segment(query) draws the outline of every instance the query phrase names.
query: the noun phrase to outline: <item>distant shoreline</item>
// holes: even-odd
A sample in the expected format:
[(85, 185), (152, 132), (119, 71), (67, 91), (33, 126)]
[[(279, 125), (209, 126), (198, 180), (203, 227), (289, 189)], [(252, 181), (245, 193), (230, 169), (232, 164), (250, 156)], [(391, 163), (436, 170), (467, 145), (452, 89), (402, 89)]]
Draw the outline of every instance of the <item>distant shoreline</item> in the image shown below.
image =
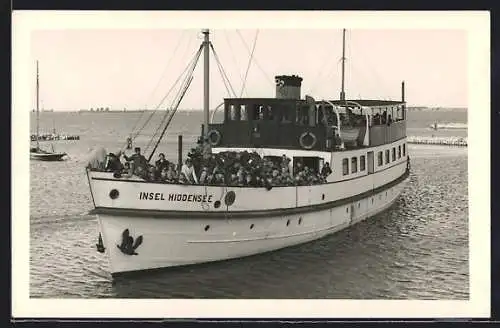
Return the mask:
[[(110, 109), (109, 111), (99, 111), (81, 110), (83, 109), (77, 110), (68, 110), (56, 110), (44, 111), (52, 113), (57, 112), (64, 112), (87, 113), (97, 114), (116, 113), (131, 113), (152, 112), (156, 110), (150, 109), (125, 110), (114, 110)], [(407, 110), (411, 112), (418, 111), (432, 111), (436, 112), (443, 111), (441, 112), (450, 111), (467, 111), (467, 107), (437, 107), (415, 106), (408, 106)], [(204, 111), (201, 109), (178, 109), (178, 111), (185, 112), (197, 112)], [(163, 111), (166, 109), (158, 109), (158, 111)]]

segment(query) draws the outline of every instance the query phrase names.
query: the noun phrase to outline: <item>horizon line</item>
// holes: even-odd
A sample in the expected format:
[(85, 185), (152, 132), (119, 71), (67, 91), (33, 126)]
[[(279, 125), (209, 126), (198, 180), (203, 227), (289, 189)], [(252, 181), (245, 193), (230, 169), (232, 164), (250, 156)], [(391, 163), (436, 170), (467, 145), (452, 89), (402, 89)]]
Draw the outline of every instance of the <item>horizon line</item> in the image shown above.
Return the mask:
[[(56, 109), (58, 110), (50, 109), (51, 110), (44, 109), (39, 112), (88, 112), (97, 113), (120, 112), (142, 112), (146, 111), (151, 112), (159, 110), (163, 111), (167, 109), (163, 108), (156, 109), (152, 109), (142, 108), (144, 109), (138, 108), (140, 109), (128, 109), (122, 110), (118, 109), (100, 110), (102, 111), (97, 110), (83, 109)], [(469, 108), (465, 106), (426, 106), (412, 105), (405, 108), (410, 109), (426, 109), (430, 110), (438, 109), (464, 110), (463, 109), (467, 110)], [(192, 112), (203, 111), (203, 109), (189, 108), (185, 108), (181, 109), (178, 109), (178, 111), (187, 111)], [(36, 112), (34, 108), (29, 112)]]

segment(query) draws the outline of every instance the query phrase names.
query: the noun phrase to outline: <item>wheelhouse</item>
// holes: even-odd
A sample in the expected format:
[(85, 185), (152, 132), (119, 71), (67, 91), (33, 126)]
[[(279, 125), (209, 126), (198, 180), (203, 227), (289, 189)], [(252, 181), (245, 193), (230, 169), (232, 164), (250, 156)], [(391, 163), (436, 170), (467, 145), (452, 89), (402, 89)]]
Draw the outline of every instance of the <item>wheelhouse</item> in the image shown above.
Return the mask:
[(330, 151), (375, 146), (393, 142), (406, 136), (406, 115), (404, 98), (400, 101), (372, 100), (316, 100), (309, 96), (301, 100), (300, 91), (301, 78), (297, 76), (276, 76), (276, 98), (228, 98), (224, 100), (223, 115), (223, 122), (209, 124), (207, 136), (213, 147), (236, 148), (266, 148), (307, 150), (318, 151)]

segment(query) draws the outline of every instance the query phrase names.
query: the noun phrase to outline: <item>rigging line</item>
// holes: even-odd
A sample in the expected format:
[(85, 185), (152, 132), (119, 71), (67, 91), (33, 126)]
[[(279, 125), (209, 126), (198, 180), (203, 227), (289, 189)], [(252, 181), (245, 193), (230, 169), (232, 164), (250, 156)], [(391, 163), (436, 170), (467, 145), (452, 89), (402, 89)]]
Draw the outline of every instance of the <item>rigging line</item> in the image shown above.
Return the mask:
[(176, 105), (173, 109), (173, 111), (168, 120), (167, 123), (153, 149), (150, 155), (149, 156), (148, 161), (149, 163), (156, 150), (166, 131), (173, 117), (179, 106), (193, 79), (193, 78), (192, 74), (184, 87)]
[[(235, 65), (236, 69), (238, 70), (238, 64), (235, 57), (234, 52), (231, 45), (226, 31), (224, 31), (224, 34), (226, 41), (228, 44), (231, 54), (231, 56)], [(238, 71), (238, 76), (243, 86), (243, 78), (239, 72)], [(246, 91), (245, 89), (245, 93), (248, 95)]]
[[(336, 72), (338, 72), (338, 67), (340, 63), (341, 59), (340, 58), (337, 62), (336, 66), (332, 67), (328, 72), (324, 80), (327, 82), (326, 84), (329, 85), (335, 85), (333, 84), (337, 82), (332, 78), (334, 77)], [(330, 88), (327, 90), (331, 90)], [(330, 94), (331, 92), (327, 93)], [(329, 82), (331, 82), (331, 83), (327, 83)]]
[[(191, 68), (187, 67), (186, 71), (190, 71), (185, 77), (184, 81), (181, 84), (181, 88), (178, 92), (173, 101), (172, 104), (176, 101), (174, 100), (177, 99), (182, 91), (183, 85), (185, 85), (187, 80), (193, 75), (195, 69), (200, 56), (203, 49), (203, 44), (202, 44), (199, 49), (192, 61), (190, 63)], [(145, 151), (147, 151), (160, 130), (162, 126), (170, 114), (171, 114), (172, 107), (171, 105), (171, 109), (166, 111), (162, 120), (160, 124), (156, 130), (147, 146)], [(183, 72), (182, 77), (184, 74)]]
[[(181, 57), (181, 58), (185, 58), (187, 55), (190, 48), (191, 50), (191, 45), (193, 41), (193, 38), (188, 38), (188, 40), (189, 40), (185, 49)], [(181, 44), (177, 45), (180, 46), (180, 45)], [(185, 72), (181, 73), (182, 74)]]
[(311, 87), (307, 93), (308, 94), (312, 94), (316, 88), (319, 80), (323, 77), (325, 72), (329, 71), (327, 68), (331, 62), (332, 56), (328, 56), (328, 57), (324, 62), (324, 63), (315, 79), (314, 78), (314, 82)]
[[(371, 79), (374, 83), (376, 86), (381, 87), (384, 94), (388, 94), (387, 91), (391, 89), (387, 87), (387, 86), (386, 82), (380, 76), (377, 72), (375, 68), (377, 66), (373, 65), (367, 65), (369, 68), (365, 70), (368, 74), (364, 76), (369, 80)], [(362, 59), (358, 62), (365, 63), (369, 62), (366, 58), (364, 53), (361, 51), (356, 53), (361, 57), (361, 58)], [(350, 48), (351, 40), (351, 33), (348, 34), (349, 40), (348, 46), (349, 52), (351, 52)]]
[[(181, 73), (172, 86), (168, 91), (154, 110), (155, 111), (162, 105), (166, 98), (167, 98), (178, 83), (179, 81), (185, 74), (189, 69), (189, 68), (192, 64), (194, 59), (197, 55), (198, 57), (200, 52), (201, 54), (202, 47), (201, 45), (194, 57), (188, 64), (182, 73)], [(152, 114), (148, 119), (132, 138), (133, 139), (135, 139), (145, 127), (149, 122), (153, 116)]]
[(231, 97), (231, 93), (228, 86), (224, 75), (223, 68), (221, 68), (221, 64), (218, 60), (214, 50), (212, 46), (212, 50), (214, 54), (215, 60), (216, 58), (217, 67), (219, 71), (220, 75), (221, 73), (222, 80), (224, 84), (226, 90), (229, 96)]
[[(146, 152), (153, 143), (161, 129), (166, 120), (172, 115), (172, 109), (174, 106), (173, 104), (179, 99), (180, 95), (181, 94), (185, 84), (186, 84), (186, 80), (184, 80), (181, 86), (181, 88), (178, 92), (173, 101), (171, 106), (169, 108), (165, 113), (160, 123), (157, 128), (146, 147), (145, 152)], [(185, 78), (189, 80), (192, 76), (193, 70)], [(168, 122), (167, 125), (165, 126), (168, 126)]]
[[(330, 71), (326, 68), (330, 65), (334, 56), (333, 57), (327, 49), (326, 52), (326, 57), (323, 61), (323, 64), (316, 77), (313, 81), (312, 86), (311, 86), (306, 94), (311, 94), (315, 91), (318, 84), (318, 81), (321, 81), (325, 73)], [(334, 47), (336, 43), (335, 41), (331, 43)]]
[(241, 92), (240, 94), (240, 98), (241, 98), (245, 89), (245, 87), (247, 79), (248, 74), (251, 64), (255, 49), (259, 32), (258, 28), (256, 31), (256, 33), (254, 39), (254, 41), (251, 53), (249, 57), (247, 68), (244, 77), (244, 79)]
[[(178, 78), (174, 84), (174, 86), (177, 84), (180, 79), (189, 69), (189, 67), (193, 65), (196, 66), (196, 63), (200, 55), (203, 48), (203, 43), (199, 48), (195, 55)], [(163, 97), (160, 103), (157, 107), (158, 108), (161, 106), (173, 88), (171, 88), (167, 94)]]
[[(162, 74), (155, 87), (147, 99), (146, 103), (150, 101), (148, 100), (151, 98), (158, 88), (166, 72), (170, 65), (172, 60), (177, 52), (181, 44), (181, 41), (184, 39), (186, 30), (184, 30), (176, 46), (163, 71)], [(141, 120), (146, 110), (145, 110), (143, 111), (142, 111), (133, 128), (131, 134), (133, 134), (136, 129), (139, 125), (139, 123)], [(154, 110), (151, 114), (152, 117), (154, 114)], [(147, 110), (147, 106), (146, 104), (146, 108)]]
[[(211, 42), (210, 44), (211, 48), (217, 63), (219, 67), (220, 72), (223, 79), (223, 81), (227, 81), (227, 84), (232, 92), (232, 96), (237, 97), (236, 93), (228, 77), (220, 60), (220, 59), (215, 51), (214, 47), (213, 46)], [(227, 90), (229, 95), (231, 96), (231, 92), (228, 90)], [(226, 82), (224, 82), (225, 86), (226, 84)], [(226, 89), (228, 89), (227, 86), (226, 87)]]
[(217, 65), (220, 75), (221, 73), (223, 83), (225, 87), (227, 94), (228, 92), (229, 97), (233, 96), (231, 95), (231, 91), (228, 85), (227, 84), (226, 80), (223, 75), (223, 72), (221, 70), (221, 66), (218, 61), (217, 64)]
[(179, 39), (174, 51), (167, 62), (167, 63), (162, 73), (160, 78), (157, 83), (155, 87), (147, 99), (147, 102), (145, 103), (149, 102), (149, 101), (156, 91), (161, 83), (164, 77), (166, 72), (170, 65), (172, 60), (180, 47), (181, 43), (181, 42), (184, 38), (186, 31), (187, 30), (183, 30), (181, 37)]
[[(274, 82), (270, 80), (270, 79), (258, 62), (254, 57), (254, 61), (256, 65), (261, 71), (265, 77), (268, 82), (272, 85), (275, 86)], [(251, 52), (243, 37), (238, 29), (236, 30), (246, 49), (249, 54), (251, 53)]]
[[(156, 129), (148, 143), (144, 151), (146, 152), (149, 148), (151, 145), (151, 144), (158, 133), (162, 125), (165, 120), (165, 118), (168, 114), (169, 113), (169, 109), (167, 109), (162, 119), (160, 124)], [(186, 72), (189, 68), (189, 66), (187, 66), (179, 77), (176, 82), (169, 91), (167, 95), (170, 94), (170, 93), (173, 89), (182, 76), (184, 76)], [(157, 108), (160, 107), (164, 100), (165, 100), (166, 97), (166, 95), (160, 104), (158, 104)], [(152, 118), (152, 117), (153, 116), (149, 117)], [(182, 83), (181, 86), (182, 88)]]
[[(237, 97), (233, 87), (226, 73), (218, 56), (214, 48), (212, 43), (210, 43), (210, 46), (211, 48), (215, 58), (218, 65), (219, 71), (223, 79), (225, 86), (226, 84), (226, 82), (224, 81), (224, 77), (227, 82), (235, 98)], [(231, 93), (226, 86), (228, 93), (231, 97)]]
[(193, 79), (194, 78), (192, 73), (193, 73), (197, 63), (197, 60), (196, 62), (187, 81), (184, 85), (176, 104), (175, 105), (172, 110), (171, 114), (170, 114), (163, 130), (155, 145), (155, 146), (150, 155), (148, 159), (148, 163), (150, 161), (152, 157), (163, 137), (171, 121), (187, 91)]

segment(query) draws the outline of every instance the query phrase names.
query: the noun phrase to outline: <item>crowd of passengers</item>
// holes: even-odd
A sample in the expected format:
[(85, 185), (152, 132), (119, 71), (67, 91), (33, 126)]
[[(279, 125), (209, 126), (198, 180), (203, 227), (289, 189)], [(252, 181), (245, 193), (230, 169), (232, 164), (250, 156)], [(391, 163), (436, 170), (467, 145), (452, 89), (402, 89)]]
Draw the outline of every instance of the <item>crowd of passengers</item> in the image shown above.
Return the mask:
[[(267, 157), (263, 158), (255, 152), (231, 152), (211, 153), (199, 142), (198, 147), (191, 149), (187, 158), (181, 168), (166, 159), (164, 154), (160, 153), (158, 159), (154, 164), (149, 163), (142, 154), (139, 147), (135, 147), (135, 153), (130, 156), (108, 153), (104, 169), (109, 172), (114, 172), (115, 178), (128, 178), (134, 175), (149, 181), (169, 183), (213, 185), (244, 186), (260, 187), (306, 185), (324, 183), (332, 171), (327, 161), (323, 167), (320, 173), (298, 161), (291, 167), (289, 158), (284, 155), (278, 160), (273, 160)], [(121, 160), (122, 156), (126, 160), (123, 164)]]

